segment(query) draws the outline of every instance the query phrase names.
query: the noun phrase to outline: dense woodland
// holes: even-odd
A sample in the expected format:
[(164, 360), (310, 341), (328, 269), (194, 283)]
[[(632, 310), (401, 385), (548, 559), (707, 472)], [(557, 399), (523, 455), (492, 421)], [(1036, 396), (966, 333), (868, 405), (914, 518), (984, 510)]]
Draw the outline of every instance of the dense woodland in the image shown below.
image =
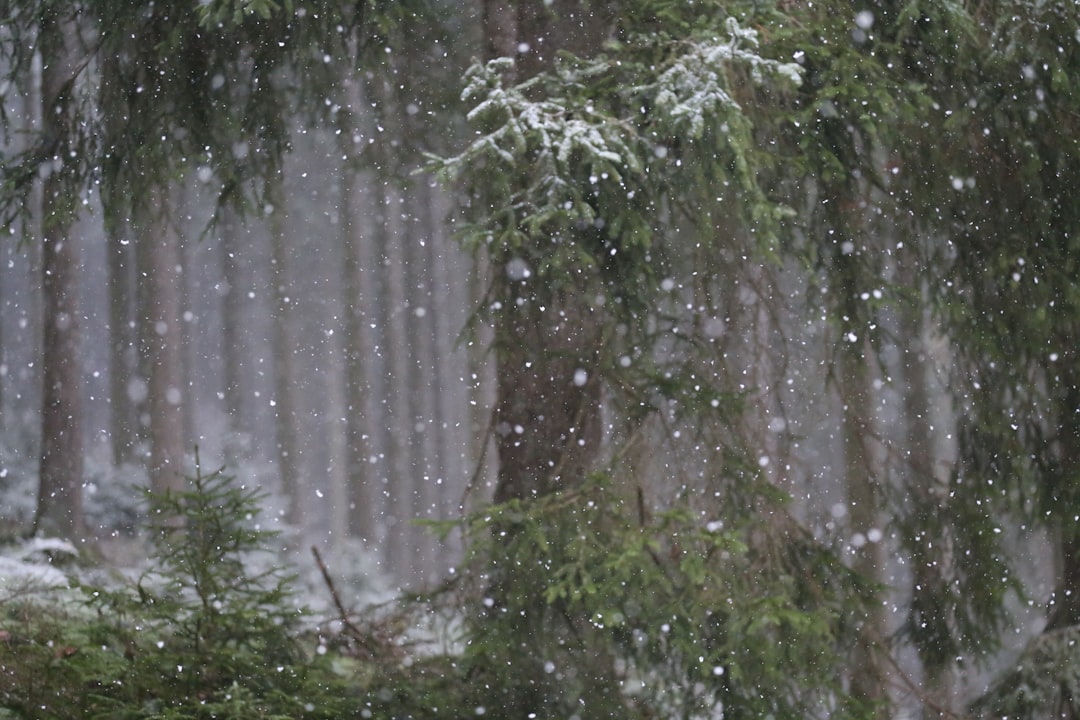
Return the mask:
[(0, 0), (0, 221), (0, 532), (0, 718), (134, 717), (857, 718), (1080, 718), (1080, 203), (1080, 7), (1072, 0), (729, 2), (725, 0), (209, 0), (182, 2)]

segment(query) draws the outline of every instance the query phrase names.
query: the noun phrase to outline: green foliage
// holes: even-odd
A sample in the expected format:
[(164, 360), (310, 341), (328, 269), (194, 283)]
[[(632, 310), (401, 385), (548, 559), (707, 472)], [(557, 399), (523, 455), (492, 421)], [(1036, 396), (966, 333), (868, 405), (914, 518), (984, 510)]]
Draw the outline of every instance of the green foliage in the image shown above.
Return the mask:
[(1080, 627), (1071, 626), (1040, 635), (1026, 648), (1010, 671), (1006, 672), (972, 707), (976, 717), (989, 718), (1015, 717), (1019, 718), (1068, 717), (1080, 711), (1080, 657), (1076, 651), (1080, 640)]
[[(231, 478), (218, 471), (204, 477), (198, 470), (188, 491), (150, 495), (150, 537), (157, 562), (152, 574), (139, 581), (133, 593), (112, 594), (103, 600), (110, 611), (144, 620), (143, 639), (131, 638), (136, 644), (135, 673), (174, 673), (172, 684), (180, 698), (218, 691), (222, 693), (235, 686), (260, 695), (271, 690), (300, 693), (304, 686), (300, 669), (304, 655), (294, 639), (301, 611), (291, 606), (290, 577), (271, 565), (267, 571), (252, 574), (252, 553), (263, 552), (273, 535), (254, 525), (261, 494), (234, 486)], [(154, 652), (153, 642), (169, 645), (167, 659)]]
[[(735, 97), (740, 72), (762, 84), (793, 85), (799, 82), (798, 66), (765, 58), (756, 51), (757, 34), (729, 18), (720, 29), (713, 20), (691, 37), (652, 36), (642, 27), (622, 27), (623, 42), (592, 59), (563, 56), (552, 71), (512, 84), (513, 60), (504, 57), (469, 69), (461, 99), (470, 107), (467, 117), (478, 133), (459, 155), (431, 162), (445, 180), (462, 184), (471, 198), (470, 222), (460, 232), (468, 246), (484, 249), (499, 267), (514, 259), (524, 260), (546, 287), (584, 287), (593, 283), (615, 303), (631, 308), (644, 307), (664, 249), (658, 246), (660, 218), (673, 209), (668, 197), (679, 196), (689, 204), (694, 203), (692, 168), (719, 167), (725, 184), (748, 195), (749, 215), (759, 220), (766, 235), (768, 218), (780, 212), (758, 191), (750, 159), (750, 128)], [(698, 164), (699, 153), (717, 153), (708, 163)]]
[[(194, 171), (218, 194), (219, 202), (244, 210), (260, 198), (265, 180), (280, 171), (283, 155), (290, 149), (288, 126), (295, 119), (330, 122), (347, 101), (340, 94), (341, 67), (363, 58), (375, 77), (396, 72), (384, 59), (390, 46), (400, 47), (422, 33), (429, 40), (443, 15), (425, 0), (295, 3), (290, 0), (217, 0), (201, 3), (171, 3), (110, 0), (89, 4), (54, 3), (49, 0), (0, 2), (6, 32), (0, 38), (0, 59), (5, 60), (2, 93), (22, 91), (31, 69), (43, 15), (51, 12), (68, 24), (76, 38), (70, 83), (74, 118), (63, 137), (44, 137), (30, 132), (23, 150), (0, 156), (0, 228), (26, 219), (28, 193), (41, 172), (56, 163), (62, 170), (71, 202), (100, 191), (108, 224), (116, 225), (142, 213), (151, 187), (165, 186)], [(0, 105), (0, 124), (8, 131), (5, 102)]]
[(205, 476), (197, 472), (188, 491), (149, 496), (154, 569), (132, 586), (113, 588), (78, 585), (79, 603), (71, 594), (6, 603), (4, 610), (5, 640), (0, 704), (18, 717), (47, 719), (86, 718), (346, 718), (342, 679), (300, 642), (301, 609), (296, 607), (289, 586), (290, 576), (275, 568), (252, 573), (253, 555), (262, 552), (272, 535), (255, 525), (260, 494), (240, 488), (219, 471)]
[[(972, 657), (977, 664), (989, 660), (1000, 647), (1002, 634), (1010, 624), (1006, 601), (1010, 594), (1022, 595), (1022, 589), (1007, 560), (1000, 514), (1001, 497), (993, 497), (992, 487), (953, 476), (948, 493), (906, 496), (907, 511), (897, 522), (903, 548), (910, 554), (917, 590), (911, 597), (907, 620), (900, 636), (910, 640), (930, 674), (942, 672), (960, 657)], [(941, 548), (964, 548), (964, 562), (952, 564), (942, 559)]]
[[(745, 519), (707, 520), (682, 502), (653, 518), (645, 516), (615, 490), (611, 479), (595, 475), (585, 486), (527, 501), (514, 501), (482, 511), (466, 522), (472, 557), (463, 605), (467, 614), (463, 662), (477, 701), (490, 717), (556, 716), (603, 717), (700, 717), (723, 711), (725, 717), (808, 717), (832, 707), (838, 717), (858, 717), (861, 709), (844, 701), (841, 678), (845, 654), (854, 635), (849, 614), (870, 594), (841, 564), (792, 523), (776, 522), (769, 528), (755, 527)], [(774, 518), (785, 517), (779, 505)]]
[(292, 11), (293, 7), (291, 2), (284, 3), (285, 8), (272, 0), (214, 0), (201, 3), (197, 9), (200, 22), (205, 28), (210, 29), (226, 24), (238, 25), (251, 15), (262, 20), (269, 20), (273, 14), (282, 10)]
[[(1017, 517), (1047, 525), (1072, 542), (1080, 493), (1076, 408), (1080, 402), (1073, 339), (1080, 333), (1077, 265), (1078, 106), (1070, 78), (1080, 77), (1077, 3), (1004, 1), (979, 4), (906, 0), (867, 7), (868, 17), (849, 2), (722, 4), (643, 0), (623, 4), (613, 43), (593, 58), (564, 58), (548, 73), (513, 86), (507, 61), (472, 70), (466, 95), (477, 135), (458, 156), (436, 163), (445, 175), (464, 184), (469, 203), (466, 241), (490, 254), (497, 269), (520, 257), (542, 282), (607, 297), (606, 308), (649, 319), (631, 327), (632, 372), (607, 377), (646, 414), (655, 396), (685, 398), (685, 374), (645, 370), (655, 348), (686, 350), (665, 333), (692, 323), (653, 291), (656, 278), (673, 266), (713, 273), (716, 256), (726, 250), (747, 264), (778, 258), (810, 271), (811, 304), (823, 303), (828, 321), (883, 350), (897, 304), (926, 297), (958, 355), (950, 386), (963, 420), (957, 434), (960, 456), (939, 497), (910, 479), (881, 510), (895, 520), (902, 554), (918, 569), (905, 634), (931, 675), (965, 655), (979, 659), (993, 652), (1007, 621), (1006, 598), (1018, 587), (999, 538)], [(510, 299), (533, 291), (525, 282), (500, 294), (501, 275), (487, 309), (504, 312)], [(597, 579), (567, 573), (581, 585), (581, 594), (545, 598), (553, 604), (592, 598)], [(733, 397), (694, 378), (703, 398)], [(730, 280), (721, 277), (700, 281), (706, 296)]]

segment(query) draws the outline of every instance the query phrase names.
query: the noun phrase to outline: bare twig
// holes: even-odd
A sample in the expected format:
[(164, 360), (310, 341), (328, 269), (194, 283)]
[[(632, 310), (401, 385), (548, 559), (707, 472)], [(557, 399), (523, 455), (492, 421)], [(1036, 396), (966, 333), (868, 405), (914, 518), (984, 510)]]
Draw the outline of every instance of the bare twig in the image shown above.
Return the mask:
[(313, 545), (311, 549), (319, 569), (330, 594), (333, 602), (338, 612), (340, 621), (345, 629), (358, 640), (362, 639), (364, 635), (361, 631), (351, 620), (348, 612), (345, 608), (338, 593), (327, 567), (317, 547)]

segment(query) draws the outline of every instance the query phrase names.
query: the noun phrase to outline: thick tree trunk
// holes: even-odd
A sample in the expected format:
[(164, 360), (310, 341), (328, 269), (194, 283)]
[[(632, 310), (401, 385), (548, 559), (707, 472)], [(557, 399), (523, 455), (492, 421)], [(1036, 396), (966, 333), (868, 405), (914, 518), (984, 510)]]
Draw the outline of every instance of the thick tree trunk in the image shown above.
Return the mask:
[[(587, 280), (580, 287), (567, 282), (557, 289), (533, 275), (528, 278), (497, 265), (491, 268), (496, 286), (496, 299), (501, 305), (495, 328), (496, 398), (494, 425), (498, 464), (494, 501), (527, 500), (579, 485), (595, 461), (602, 436), (599, 366), (604, 310), (594, 306), (595, 288)], [(487, 52), (517, 57), (517, 80), (524, 80), (551, 67), (557, 50), (566, 49), (584, 56), (598, 51), (610, 28), (607, 2), (523, 0), (512, 4), (488, 0), (484, 7)], [(514, 571), (515, 558), (494, 558), (490, 592), (495, 599), (529, 596), (508, 630), (523, 649), (536, 641), (534, 633), (564, 631), (575, 641), (565, 649), (575, 666), (577, 702), (582, 703), (582, 717), (616, 716), (624, 712), (614, 662), (604, 640), (584, 617), (553, 618), (532, 578)], [(500, 701), (506, 714), (523, 716), (555, 699), (546, 685), (540, 656), (516, 652), (507, 658), (508, 672)], [(545, 616), (563, 630), (536, 624)]]
[[(43, 384), (39, 495), (33, 530), (78, 539), (85, 535), (82, 502), (84, 452), (79, 320), (77, 280), (80, 262), (78, 239), (71, 231), (75, 209), (74, 197), (65, 180), (63, 164), (67, 149), (61, 146), (54, 149), (59, 166), (46, 176), (43, 187), (41, 223), (42, 245), (43, 331), (42, 358)], [(42, 128), (46, 137), (66, 138), (72, 114), (69, 105), (71, 86), (75, 79), (74, 36), (76, 30), (71, 21), (60, 18), (55, 8), (43, 14), (40, 39), (42, 58)]]
[[(568, 290), (551, 296), (547, 289), (527, 280), (519, 282), (506, 279), (505, 268), (493, 268), (502, 282), (503, 324), (496, 329), (498, 395), (495, 424), (499, 464), (498, 477), (494, 497), (496, 502), (545, 494), (580, 480), (596, 450), (600, 437), (600, 389), (595, 370), (600, 340), (600, 318), (594, 314), (589, 291)], [(607, 3), (586, 3), (575, 0), (563, 0), (553, 3), (529, 0), (512, 3), (489, 0), (483, 5), (488, 52), (519, 57), (519, 78), (527, 78), (549, 67), (560, 48), (586, 55), (599, 49), (609, 30)]]
[(494, 501), (536, 497), (578, 484), (594, 459), (601, 435), (600, 414), (600, 385), (596, 376), (600, 337), (597, 319), (585, 298), (564, 294), (548, 303), (533, 297), (518, 305), (514, 296), (517, 287), (502, 301), (509, 310), (505, 324), (497, 330), (497, 373), (499, 388), (496, 423), (499, 469)]

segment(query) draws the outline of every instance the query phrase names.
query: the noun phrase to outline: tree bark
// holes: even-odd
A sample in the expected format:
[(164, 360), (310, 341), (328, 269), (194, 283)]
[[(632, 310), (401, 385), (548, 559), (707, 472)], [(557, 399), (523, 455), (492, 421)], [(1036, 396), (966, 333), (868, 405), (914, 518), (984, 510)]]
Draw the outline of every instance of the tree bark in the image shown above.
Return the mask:
[[(492, 268), (499, 275), (504, 312), (501, 326), (496, 328), (497, 383), (496, 434), (499, 468), (494, 498), (496, 502), (541, 495), (580, 481), (600, 440), (600, 386), (595, 376), (600, 344), (600, 317), (593, 312), (589, 290), (554, 292), (527, 280), (519, 283), (506, 278), (503, 268)], [(552, 3), (529, 0), (511, 3), (488, 0), (483, 7), (489, 53), (518, 55), (518, 79), (526, 79), (550, 67), (557, 49), (567, 49), (582, 55), (597, 51), (609, 31), (610, 4), (562, 0)]]
[(349, 532), (373, 549), (378, 539), (377, 523), (379, 495), (369, 458), (374, 446), (372, 389), (369, 380), (374, 344), (368, 323), (374, 300), (370, 286), (371, 268), (368, 262), (371, 255), (367, 237), (361, 231), (355, 206), (371, 209), (366, 195), (358, 192), (356, 168), (344, 169), (342, 179), (341, 230), (343, 237), (342, 287), (343, 291), (345, 374), (347, 401)]
[(137, 225), (139, 262), (142, 266), (141, 280), (144, 284), (146, 303), (143, 308), (142, 351), (147, 362), (148, 439), (150, 444), (150, 462), (148, 467), (151, 488), (159, 492), (182, 489), (184, 481), (183, 454), (183, 419), (182, 404), (184, 396), (182, 364), (181, 293), (182, 268), (179, 235), (169, 216), (169, 192), (164, 188), (150, 187), (137, 211), (139, 218)]
[[(581, 285), (565, 279), (557, 284), (537, 277), (535, 267), (531, 277), (509, 276), (506, 267), (492, 266), (499, 309), (495, 326), (496, 392), (494, 426), (498, 463), (494, 501), (529, 500), (581, 484), (596, 459), (602, 435), (600, 357), (604, 310), (593, 305), (597, 289), (587, 278)], [(551, 67), (557, 50), (564, 49), (586, 56), (599, 50), (610, 29), (609, 3), (574, 0), (521, 0), (513, 4), (488, 0), (483, 7), (488, 53), (517, 56), (516, 80), (525, 80)], [(532, 633), (560, 631), (535, 625), (542, 617), (550, 619), (575, 639), (568, 651), (576, 667), (578, 702), (583, 703), (583, 717), (615, 716), (625, 712), (614, 665), (606, 642), (584, 617), (552, 618), (541, 594), (528, 577), (515, 573), (515, 559), (494, 557), (490, 591), (497, 604), (508, 597), (527, 595), (520, 619), (514, 617), (508, 630), (523, 649), (536, 640)], [(523, 716), (553, 700), (544, 684), (544, 669), (540, 658), (524, 653), (511, 659), (503, 696), (498, 699), (508, 714)]]
[[(43, 314), (42, 366), (43, 382), (39, 495), (33, 530), (81, 540), (86, 534), (82, 505), (84, 458), (81, 361), (78, 298), (78, 272), (80, 263), (78, 237), (72, 231), (75, 201), (65, 173), (66, 146), (62, 142), (54, 151), (52, 169), (44, 179), (41, 214)], [(45, 137), (66, 138), (71, 120), (70, 93), (76, 74), (74, 47), (76, 29), (72, 21), (61, 17), (57, 9), (51, 8), (43, 14), (40, 32), (42, 60), (42, 129)]]
[(225, 290), (222, 294), (222, 325), (221, 329), (222, 357), (222, 390), (227, 421), (225, 444), (225, 462), (231, 465), (250, 459), (252, 444), (252, 420), (254, 416), (250, 398), (253, 386), (249, 381), (249, 371), (244, 361), (252, 358), (252, 332), (249, 326), (252, 309), (248, 296), (251, 285), (251, 252), (245, 252), (246, 229), (235, 209), (227, 207), (222, 209), (220, 232), (222, 275)]
[(415, 507), (413, 498), (416, 491), (415, 470), (411, 462), (413, 427), (410, 408), (410, 347), (406, 323), (408, 300), (406, 289), (405, 236), (400, 217), (403, 210), (402, 192), (388, 183), (382, 189), (378, 246), (382, 252), (383, 304), (383, 323), (385, 332), (386, 388), (386, 467), (388, 474), (389, 507), (388, 512), (390, 523), (386, 545), (386, 562), (398, 578), (411, 579), (416, 568), (416, 553), (413, 523)]
[[(869, 536), (872, 531), (881, 531), (880, 503), (881, 493), (875, 471), (875, 463), (870, 445), (873, 441), (873, 414), (871, 380), (866, 354), (872, 351), (866, 341), (861, 339), (848, 343), (845, 338), (840, 360), (843, 410), (844, 473), (849, 507), (849, 524), (854, 554), (853, 568), (858, 575), (872, 582), (881, 579), (884, 557), (882, 544)], [(875, 704), (884, 702), (887, 698), (882, 657), (887, 650), (884, 615), (878, 598), (871, 598), (861, 619), (851, 678), (850, 693), (858, 700)]]
[[(138, 435), (138, 414), (135, 399), (139, 393), (137, 367), (138, 340), (135, 330), (134, 298), (135, 292), (135, 254), (128, 224), (120, 218), (111, 218), (107, 235), (107, 261), (109, 281), (110, 357), (110, 439), (114, 464), (119, 465), (134, 461)], [(117, 215), (106, 208), (106, 213)]]
[[(1052, 530), (1057, 577), (1052, 606), (1044, 633), (1080, 624), (1080, 531), (1072, 518), (1059, 518)], [(1070, 505), (1074, 503), (1080, 479), (1080, 419), (1076, 410), (1080, 405), (1080, 373), (1073, 370), (1076, 357), (1069, 357), (1060, 365), (1069, 369), (1061, 372), (1060, 386), (1066, 388), (1060, 401), (1059, 470), (1060, 476), (1052, 479), (1058, 487), (1050, 491), (1052, 496), (1048, 503)], [(1068, 347), (1065, 342), (1060, 347)]]
[(293, 307), (296, 299), (291, 297), (288, 267), (288, 248), (284, 223), (285, 211), (281, 174), (267, 178), (267, 196), (271, 241), (271, 280), (275, 313), (272, 319), (275, 397), (275, 414), (277, 462), (281, 488), (287, 503), (285, 521), (296, 528), (302, 525), (304, 514), (299, 475), (301, 444), (299, 440), (294, 353), (296, 348)]

